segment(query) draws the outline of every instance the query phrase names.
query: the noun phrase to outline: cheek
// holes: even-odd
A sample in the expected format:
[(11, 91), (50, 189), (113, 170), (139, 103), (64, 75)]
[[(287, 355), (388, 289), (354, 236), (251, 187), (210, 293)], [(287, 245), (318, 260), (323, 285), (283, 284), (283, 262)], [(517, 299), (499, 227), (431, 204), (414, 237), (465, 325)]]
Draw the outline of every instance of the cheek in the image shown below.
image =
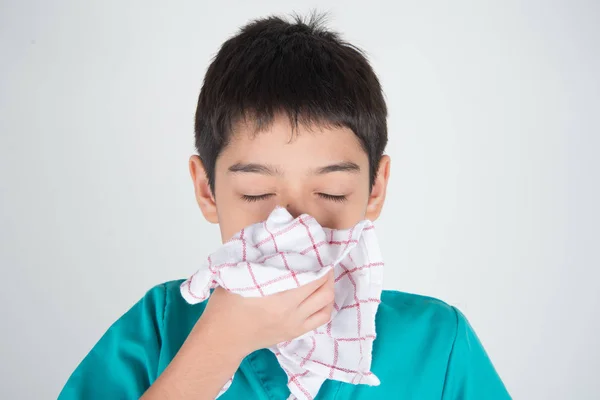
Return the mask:
[(320, 225), (332, 229), (342, 230), (351, 228), (365, 218), (367, 201), (362, 199), (359, 201), (349, 201), (344, 204), (339, 204), (335, 203), (331, 204), (321, 204), (314, 208), (313, 216), (316, 218)]
[(264, 204), (268, 202), (248, 203), (243, 203), (239, 200), (233, 201), (226, 205), (224, 202), (218, 205), (219, 225), (223, 242), (227, 241), (244, 228), (250, 225), (261, 222), (267, 219), (274, 206)]

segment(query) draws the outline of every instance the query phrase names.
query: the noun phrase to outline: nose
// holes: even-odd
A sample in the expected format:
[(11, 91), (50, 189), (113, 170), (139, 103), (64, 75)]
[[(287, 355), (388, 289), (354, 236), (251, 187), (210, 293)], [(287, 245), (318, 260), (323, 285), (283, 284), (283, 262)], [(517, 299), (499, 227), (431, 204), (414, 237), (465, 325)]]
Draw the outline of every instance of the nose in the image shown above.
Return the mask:
[(294, 219), (298, 217), (303, 214), (310, 214), (310, 203), (309, 198), (299, 190), (288, 190), (281, 195), (279, 205), (282, 207), (286, 208), (288, 212), (292, 215)]
[(316, 219), (320, 223), (330, 222), (323, 220), (324, 215), (319, 209), (318, 205), (313, 201), (311, 201), (311, 196), (308, 194), (304, 194), (299, 191), (294, 191), (293, 193), (287, 192), (280, 200), (279, 205), (287, 209), (291, 216), (295, 219), (304, 214), (308, 215)]
[(320, 208), (318, 204), (314, 204), (310, 199), (300, 195), (297, 195), (292, 197), (287, 197), (279, 202), (279, 206), (286, 208), (293, 218), (295, 219), (304, 214), (308, 215), (314, 218), (321, 226), (333, 229), (341, 229), (339, 222), (334, 214), (328, 213)]
[(302, 202), (290, 200), (290, 201), (280, 203), (280, 207), (285, 207), (293, 218), (295, 219), (304, 214), (308, 215), (314, 218), (321, 226), (333, 229), (340, 229), (334, 215), (330, 215), (319, 211), (318, 207), (314, 206), (311, 210), (310, 203), (302, 205)]
[(287, 202), (283, 205), (281, 206), (285, 207), (292, 216), (294, 219), (304, 213), (299, 207), (291, 202)]

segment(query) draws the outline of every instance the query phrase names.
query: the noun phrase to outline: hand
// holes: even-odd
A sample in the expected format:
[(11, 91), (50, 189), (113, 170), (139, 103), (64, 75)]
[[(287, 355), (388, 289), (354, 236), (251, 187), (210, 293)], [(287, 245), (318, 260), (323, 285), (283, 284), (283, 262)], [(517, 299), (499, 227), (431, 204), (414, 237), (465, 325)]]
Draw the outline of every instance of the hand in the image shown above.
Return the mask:
[(328, 274), (318, 280), (294, 289), (263, 297), (251, 298), (228, 292), (220, 287), (216, 288), (210, 297), (205, 310), (198, 322), (199, 329), (207, 329), (218, 334), (223, 342), (231, 351), (238, 352), (242, 357), (256, 350), (274, 345), (278, 343), (296, 338), (330, 321), (334, 302), (334, 275), (332, 269)]

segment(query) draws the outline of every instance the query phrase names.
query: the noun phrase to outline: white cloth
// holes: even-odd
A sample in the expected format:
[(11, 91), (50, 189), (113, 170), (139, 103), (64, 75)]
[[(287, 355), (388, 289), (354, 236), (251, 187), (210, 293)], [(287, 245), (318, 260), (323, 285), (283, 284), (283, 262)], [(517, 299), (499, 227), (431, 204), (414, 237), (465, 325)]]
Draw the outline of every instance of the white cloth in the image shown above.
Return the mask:
[[(211, 289), (220, 286), (229, 291), (248, 297), (266, 296), (303, 285), (321, 277), (333, 267), (335, 278), (335, 303), (331, 322), (291, 341), (278, 344), (270, 348), (287, 374), (291, 398), (313, 400), (326, 378), (356, 384), (379, 385), (379, 379), (370, 371), (373, 342), (375, 338), (375, 317), (382, 289), (383, 264), (372, 222), (365, 220), (347, 230), (333, 230), (321, 227), (314, 218), (304, 214), (294, 220), (285, 208), (277, 207), (266, 221), (245, 228), (208, 257), (205, 265), (181, 285), (181, 292), (186, 301), (193, 304), (204, 301), (209, 297)], [(229, 381), (220, 394), (230, 386)]]

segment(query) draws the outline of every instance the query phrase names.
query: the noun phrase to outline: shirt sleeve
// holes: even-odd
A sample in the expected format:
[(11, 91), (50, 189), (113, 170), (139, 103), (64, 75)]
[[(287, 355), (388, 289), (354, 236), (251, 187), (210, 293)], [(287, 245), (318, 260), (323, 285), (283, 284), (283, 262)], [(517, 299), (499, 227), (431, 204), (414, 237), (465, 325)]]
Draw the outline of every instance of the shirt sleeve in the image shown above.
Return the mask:
[(113, 324), (77, 367), (68, 380), (59, 396), (59, 400), (82, 399), (138, 399), (156, 378), (161, 344), (161, 332), (164, 313), (166, 288), (162, 285), (152, 289), (126, 313)]
[(442, 400), (476, 400), (480, 399), (493, 400), (503, 400), (511, 398), (477, 336), (464, 315), (454, 307), (457, 318), (457, 331), (449, 358)]

